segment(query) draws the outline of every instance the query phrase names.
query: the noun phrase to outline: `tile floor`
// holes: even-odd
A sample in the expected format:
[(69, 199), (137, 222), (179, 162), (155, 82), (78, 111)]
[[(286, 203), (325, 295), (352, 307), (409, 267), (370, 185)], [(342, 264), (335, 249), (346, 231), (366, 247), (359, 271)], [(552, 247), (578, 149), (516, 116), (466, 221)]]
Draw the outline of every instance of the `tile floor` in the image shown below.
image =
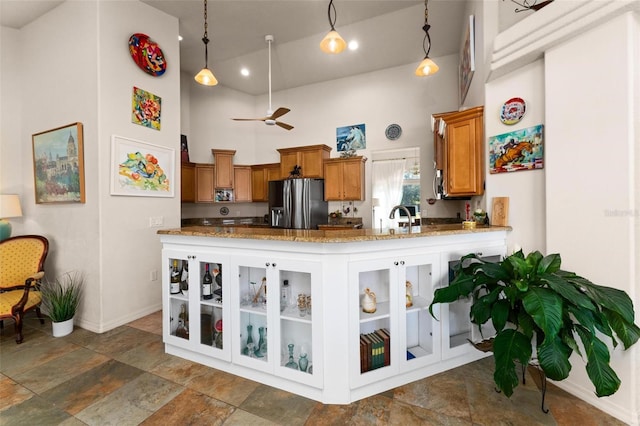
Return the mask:
[(70, 335), (62, 338), (52, 338), (49, 323), (40, 326), (35, 316), (26, 318), (25, 341), (20, 345), (14, 344), (13, 323), (7, 321), (0, 333), (0, 425), (216, 425), (501, 425), (622, 425), (622, 423), (552, 385), (548, 388), (546, 402), (550, 410), (547, 415), (540, 410), (541, 395), (530, 372), (525, 386), (520, 385), (510, 399), (493, 391), (491, 357), (346, 405), (326, 405), (166, 354), (161, 340), (161, 317), (159, 312), (105, 333), (97, 334), (78, 328)]

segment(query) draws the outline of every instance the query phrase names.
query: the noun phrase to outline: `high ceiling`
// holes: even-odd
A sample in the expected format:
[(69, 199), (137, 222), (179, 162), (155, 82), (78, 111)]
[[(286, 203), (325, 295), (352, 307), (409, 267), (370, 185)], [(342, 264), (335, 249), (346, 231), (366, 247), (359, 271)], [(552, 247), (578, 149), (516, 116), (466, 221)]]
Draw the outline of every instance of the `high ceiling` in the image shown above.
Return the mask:
[[(336, 28), (346, 41), (357, 40), (360, 48), (353, 52), (347, 50), (338, 55), (326, 55), (319, 50), (319, 42), (329, 29), (327, 13), (329, 1), (308, 0), (269, 1), (265, 0), (208, 0), (209, 67), (222, 85), (253, 95), (267, 93), (268, 56), (265, 35), (273, 35), (275, 39), (272, 45), (273, 91), (282, 90), (411, 63), (417, 64), (424, 56), (422, 49), (424, 14), (424, 2), (412, 0), (333, 0), (337, 13)], [(204, 32), (204, 5), (202, 0), (142, 0), (143, 2), (179, 19), (180, 34), (183, 38), (180, 45), (180, 69), (194, 76), (204, 64), (204, 46), (201, 40)], [(428, 2), (430, 33), (432, 42), (431, 57), (438, 57), (458, 52), (465, 21), (466, 0), (432, 0)], [(62, 1), (0, 0), (0, 25), (20, 28), (62, 3)], [(240, 76), (240, 67), (247, 67), (251, 73), (248, 77)], [(170, 67), (174, 58), (166, 58)]]

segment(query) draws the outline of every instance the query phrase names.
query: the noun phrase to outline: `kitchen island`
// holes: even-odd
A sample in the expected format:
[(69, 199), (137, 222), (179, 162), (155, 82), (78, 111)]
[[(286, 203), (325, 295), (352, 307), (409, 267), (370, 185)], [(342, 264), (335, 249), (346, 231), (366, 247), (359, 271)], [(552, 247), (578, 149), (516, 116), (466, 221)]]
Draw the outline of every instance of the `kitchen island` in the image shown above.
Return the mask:
[[(452, 268), (463, 255), (472, 252), (497, 260), (506, 254), (506, 237), (510, 227), (483, 227), (465, 229), (459, 224), (394, 229), (304, 230), (240, 227), (193, 226), (159, 231), (163, 249), (163, 339), (168, 353), (329, 404), (346, 404), (478, 359), (486, 354), (475, 350), (468, 340), (478, 340), (479, 335), (469, 322), (469, 301), (463, 300), (449, 305), (435, 306), (436, 321), (427, 311), (435, 289), (448, 284)], [(375, 294), (375, 308), (363, 299), (364, 294)], [(213, 284), (202, 284), (207, 270), (214, 275)], [(170, 279), (182, 275), (179, 292)]]

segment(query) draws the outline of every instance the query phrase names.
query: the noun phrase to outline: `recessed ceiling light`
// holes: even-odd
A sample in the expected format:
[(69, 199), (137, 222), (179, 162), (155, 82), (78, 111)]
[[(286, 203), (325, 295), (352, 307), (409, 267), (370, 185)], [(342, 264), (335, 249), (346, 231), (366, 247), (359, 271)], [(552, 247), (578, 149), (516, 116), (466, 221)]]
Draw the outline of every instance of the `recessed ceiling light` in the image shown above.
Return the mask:
[(348, 44), (348, 48), (353, 51), (358, 49), (359, 45), (359, 43), (355, 40), (351, 40)]
[(241, 75), (245, 76), (245, 77), (250, 75), (250, 71), (246, 68), (242, 68), (240, 71)]
[(180, 35), (179, 34), (178, 39), (179, 41), (183, 41), (183, 37)]

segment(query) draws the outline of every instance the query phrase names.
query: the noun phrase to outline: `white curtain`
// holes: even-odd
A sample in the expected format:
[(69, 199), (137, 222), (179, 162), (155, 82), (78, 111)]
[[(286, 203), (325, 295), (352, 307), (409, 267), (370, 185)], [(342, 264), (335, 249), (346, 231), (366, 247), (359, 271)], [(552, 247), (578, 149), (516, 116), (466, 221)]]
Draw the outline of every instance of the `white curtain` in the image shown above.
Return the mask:
[(394, 206), (401, 203), (403, 192), (403, 178), (406, 167), (406, 160), (402, 159), (394, 160), (381, 160), (373, 162), (372, 171), (372, 198), (377, 198), (379, 201), (379, 206), (374, 208), (374, 222), (372, 227), (379, 230), (382, 219), (382, 228), (390, 228), (394, 227), (399, 213), (396, 213), (396, 220), (389, 220), (389, 213)]

